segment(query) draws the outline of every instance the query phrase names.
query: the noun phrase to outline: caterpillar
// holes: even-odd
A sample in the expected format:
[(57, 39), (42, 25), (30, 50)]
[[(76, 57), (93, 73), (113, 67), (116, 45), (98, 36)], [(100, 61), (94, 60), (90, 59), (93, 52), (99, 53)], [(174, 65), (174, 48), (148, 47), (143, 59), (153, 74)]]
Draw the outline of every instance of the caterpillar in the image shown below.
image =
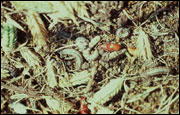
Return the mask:
[(160, 66), (159, 67), (155, 67), (150, 69), (147, 69), (144, 73), (143, 72), (141, 76), (146, 76), (146, 77), (158, 75), (164, 74), (168, 74), (170, 71), (170, 69), (166, 67)]
[(87, 49), (83, 51), (83, 55), (86, 60), (88, 61), (92, 61), (97, 59), (99, 55), (99, 54), (98, 50), (96, 50), (92, 53), (90, 53), (90, 50), (92, 49), (88, 48)]
[(80, 69), (83, 62), (83, 59), (80, 53), (74, 49), (64, 49), (62, 50), (58, 53), (62, 56), (63, 55), (73, 55), (71, 56), (75, 57), (76, 61), (76, 67), (77, 69), (75, 70), (79, 70)]
[(7, 54), (9, 54), (15, 47), (17, 38), (16, 34), (17, 36), (17, 31), (16, 27), (11, 24), (7, 22), (3, 24), (2, 32), (2, 36), (1, 45), (3, 49), (3, 51)]

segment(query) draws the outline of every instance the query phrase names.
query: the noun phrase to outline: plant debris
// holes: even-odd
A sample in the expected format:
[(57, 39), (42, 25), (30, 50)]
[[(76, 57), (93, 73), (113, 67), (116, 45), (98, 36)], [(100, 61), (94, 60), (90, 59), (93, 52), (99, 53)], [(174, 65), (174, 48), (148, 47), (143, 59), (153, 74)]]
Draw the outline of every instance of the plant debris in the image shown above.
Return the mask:
[(179, 112), (179, 1), (49, 1), (45, 2), (39, 1), (2, 1), (1, 4), (1, 114), (178, 114)]

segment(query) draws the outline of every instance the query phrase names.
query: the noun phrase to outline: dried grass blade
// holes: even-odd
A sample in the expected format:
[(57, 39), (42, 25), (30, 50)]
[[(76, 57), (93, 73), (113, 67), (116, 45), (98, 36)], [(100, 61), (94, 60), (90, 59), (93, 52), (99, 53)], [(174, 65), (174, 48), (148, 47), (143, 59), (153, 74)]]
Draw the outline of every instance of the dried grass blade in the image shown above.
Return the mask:
[(148, 35), (144, 32), (142, 28), (139, 29), (139, 34), (137, 42), (137, 47), (139, 51), (139, 55), (141, 58), (142, 56), (144, 60), (151, 60), (153, 58), (153, 54), (152, 53), (149, 39)]
[(47, 70), (46, 74), (47, 76), (47, 83), (51, 88), (55, 88), (53, 87), (57, 86), (57, 82), (56, 77), (53, 66), (52, 62), (53, 63), (51, 59), (50, 61), (50, 57), (48, 57), (46, 63)]
[(39, 55), (35, 52), (31, 51), (28, 47), (24, 47), (20, 49), (20, 52), (22, 56), (28, 64), (29, 66), (33, 68), (33, 70), (36, 70), (35, 73), (40, 73), (41, 69), (41, 64), (42, 66), (41, 61)]
[(39, 14), (31, 12), (26, 13), (28, 14), (27, 19), (27, 23), (28, 25), (30, 30), (33, 37), (33, 41), (34, 45), (36, 45), (39, 49), (43, 47), (47, 46), (48, 38), (48, 34), (46, 33), (48, 33), (45, 27), (43, 22), (40, 17)]

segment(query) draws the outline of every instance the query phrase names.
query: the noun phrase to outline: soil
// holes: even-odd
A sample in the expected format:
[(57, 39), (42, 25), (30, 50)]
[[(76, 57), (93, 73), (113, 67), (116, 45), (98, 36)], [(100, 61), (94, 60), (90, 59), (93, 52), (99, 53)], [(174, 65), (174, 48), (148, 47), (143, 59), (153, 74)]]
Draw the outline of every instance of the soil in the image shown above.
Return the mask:
[[(49, 30), (50, 23), (47, 19), (51, 20), (46, 13), (40, 13), (40, 18), (44, 24), (47, 31), (46, 47), (38, 47), (34, 40), (34, 36), (26, 21), (26, 14), (21, 12), (15, 12), (16, 8), (8, 1), (1, 1), (1, 33), (4, 30), (3, 23), (7, 20), (5, 15), (7, 14), (15, 21), (22, 26), (25, 31), (17, 29), (17, 34), (15, 35), (17, 39), (15, 43), (13, 41), (14, 48), (8, 54), (5, 50), (1, 43), (1, 113), (2, 114), (10, 114), (19, 113), (12, 106), (16, 101), (22, 105), (32, 109), (25, 109), (27, 114), (48, 113), (65, 113), (72, 114), (83, 113), (83, 109), (86, 113), (98, 113), (99, 106), (111, 110), (113, 114), (147, 114), (158, 113), (175, 114), (179, 113), (179, 1), (162, 1), (158, 2), (148, 1), (101, 1), (85, 2), (89, 18), (97, 24), (95, 25), (78, 17), (78, 12), (74, 14), (79, 25), (77, 25), (70, 19), (56, 23), (54, 27)], [(148, 36), (153, 56), (153, 60), (145, 60), (141, 57), (130, 54), (127, 49), (129, 47), (136, 47), (138, 36), (136, 31), (140, 26)], [(125, 77), (121, 88), (113, 88), (116, 90), (109, 94), (107, 99), (99, 102), (95, 107), (89, 100), (115, 78), (116, 79)], [(93, 44), (87, 54), (87, 58), (96, 51), (98, 52), (97, 57), (89, 60), (84, 56), (83, 51), (89, 49), (89, 44), (96, 36), (100, 36), (101, 40)], [(105, 50), (99, 46), (107, 43), (120, 45), (121, 49), (117, 51)], [(125, 38), (117, 37), (116, 31), (120, 28), (128, 29), (129, 34)], [(84, 37), (85, 40), (82, 43), (84, 49), (79, 50), (78, 46), (74, 46), (77, 37)], [(57, 110), (50, 106), (50, 102), (54, 103), (58, 100), (59, 103), (65, 103)], [(61, 55), (60, 50), (56, 50), (59, 48), (65, 49), (67, 48), (77, 50), (67, 52)], [(80, 97), (86, 97), (86, 102), (82, 102)], [(19, 94), (27, 95), (19, 99)], [(88, 112), (80, 107), (88, 107)], [(5, 35), (1, 34), (1, 40)], [(84, 103), (88, 106), (82, 106), (82, 103)], [(31, 61), (28, 62), (28, 56)], [(117, 87), (115, 83), (113, 87)], [(114, 89), (110, 88), (108, 91)], [(48, 98), (50, 101), (48, 104)], [(77, 63), (79, 64), (77, 68)]]

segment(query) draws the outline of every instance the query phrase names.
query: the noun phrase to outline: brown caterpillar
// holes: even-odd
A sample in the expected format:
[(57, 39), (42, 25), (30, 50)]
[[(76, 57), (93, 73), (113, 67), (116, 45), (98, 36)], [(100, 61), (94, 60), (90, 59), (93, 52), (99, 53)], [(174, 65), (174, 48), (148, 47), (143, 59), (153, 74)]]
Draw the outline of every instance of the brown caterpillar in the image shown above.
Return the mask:
[(142, 76), (146, 77), (159, 75), (166, 74), (170, 73), (170, 69), (169, 68), (162, 66), (158, 66), (160, 67), (156, 67), (149, 69), (148, 69), (140, 76)]

